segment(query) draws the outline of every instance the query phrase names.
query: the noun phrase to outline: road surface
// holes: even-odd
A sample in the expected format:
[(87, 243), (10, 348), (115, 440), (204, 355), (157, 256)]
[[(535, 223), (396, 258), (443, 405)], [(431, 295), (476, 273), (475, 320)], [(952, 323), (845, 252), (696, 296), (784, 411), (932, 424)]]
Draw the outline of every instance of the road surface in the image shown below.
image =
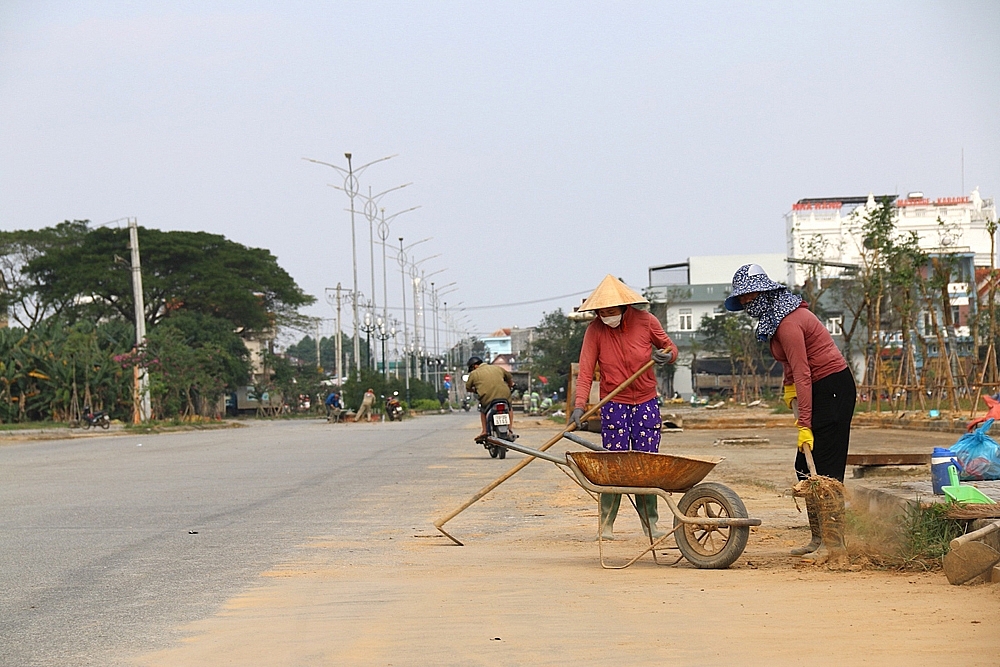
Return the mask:
[[(140, 436), (122, 435), (64, 441), (0, 442), (0, 665), (336, 665), (791, 664), (931, 664), (959, 660), (965, 665), (992, 665), (1000, 648), (1000, 586), (949, 587), (941, 573), (835, 572), (800, 565), (785, 555), (789, 546), (808, 540), (804, 517), (780, 491), (788, 484), (793, 429), (769, 429), (770, 445), (718, 447), (711, 443), (726, 432), (694, 431), (665, 437), (663, 451), (728, 456), (710, 478), (730, 484), (765, 524), (753, 533), (744, 556), (728, 571), (699, 571), (686, 564), (660, 568), (647, 559), (622, 572), (599, 568), (594, 503), (553, 465), (537, 461), (447, 526), (468, 545), (453, 547), (430, 524), (520, 459), (494, 460), (471, 441), (479, 424), (475, 413), (421, 417), (401, 423), (328, 425), (320, 421), (251, 422), (244, 428)], [(950, 435), (858, 430), (855, 450), (946, 444)], [(612, 560), (633, 554), (642, 540), (637, 519), (624, 505), (608, 555)], [(553, 433), (551, 425), (521, 420), (522, 443), (538, 446)]]

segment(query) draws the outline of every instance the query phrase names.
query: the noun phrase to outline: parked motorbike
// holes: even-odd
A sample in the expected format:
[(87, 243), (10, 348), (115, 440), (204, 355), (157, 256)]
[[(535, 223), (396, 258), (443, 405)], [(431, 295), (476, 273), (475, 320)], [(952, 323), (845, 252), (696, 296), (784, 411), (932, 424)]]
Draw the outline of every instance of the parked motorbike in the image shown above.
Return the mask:
[[(496, 399), (489, 404), (486, 411), (486, 429), (487, 437), (513, 442), (517, 436), (510, 430), (512, 409), (510, 402), (506, 399)], [(484, 439), (483, 444), (490, 454), (491, 458), (505, 459), (507, 451), (505, 447), (490, 444)]]
[(99, 427), (107, 430), (110, 426), (110, 418), (105, 412), (101, 411), (94, 413), (89, 406), (85, 406), (81, 418), (81, 425), (84, 429), (88, 429), (92, 427)]
[(385, 413), (390, 421), (401, 421), (403, 417), (403, 409), (399, 400), (398, 399), (398, 392), (394, 392), (391, 396), (387, 397), (385, 403)]

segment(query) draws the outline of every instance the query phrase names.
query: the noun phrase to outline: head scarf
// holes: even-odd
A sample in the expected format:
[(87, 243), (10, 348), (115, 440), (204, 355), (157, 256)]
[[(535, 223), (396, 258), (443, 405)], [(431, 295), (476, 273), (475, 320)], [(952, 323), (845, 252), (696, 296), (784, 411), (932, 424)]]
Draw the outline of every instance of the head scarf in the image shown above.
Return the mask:
[(781, 322), (786, 316), (799, 307), (803, 300), (800, 296), (792, 294), (784, 287), (779, 290), (773, 290), (759, 293), (758, 296), (744, 306), (745, 311), (750, 315), (758, 320), (756, 331), (756, 336), (759, 341), (768, 341), (772, 338)]

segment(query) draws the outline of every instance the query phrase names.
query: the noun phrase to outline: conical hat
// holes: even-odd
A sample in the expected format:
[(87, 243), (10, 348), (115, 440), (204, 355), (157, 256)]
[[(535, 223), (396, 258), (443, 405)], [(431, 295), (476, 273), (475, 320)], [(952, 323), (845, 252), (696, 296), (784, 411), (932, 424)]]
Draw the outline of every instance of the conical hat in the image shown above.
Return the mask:
[(583, 311), (594, 311), (603, 308), (640, 303), (648, 303), (648, 300), (627, 286), (613, 275), (608, 274), (578, 310)]

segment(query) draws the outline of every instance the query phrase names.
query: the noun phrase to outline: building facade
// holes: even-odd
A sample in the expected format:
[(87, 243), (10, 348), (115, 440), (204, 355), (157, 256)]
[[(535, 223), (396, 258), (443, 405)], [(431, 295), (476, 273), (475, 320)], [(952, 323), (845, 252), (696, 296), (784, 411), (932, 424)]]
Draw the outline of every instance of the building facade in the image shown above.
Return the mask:
[(692, 343), (696, 340), (701, 323), (706, 316), (712, 318), (723, 312), (723, 303), (731, 291), (732, 276), (739, 267), (752, 263), (761, 265), (770, 276), (778, 281), (784, 281), (791, 271), (782, 252), (740, 255), (693, 256), (682, 262), (648, 268), (649, 284), (645, 293), (651, 303), (650, 310), (662, 323), (666, 332), (678, 346), (681, 353), (680, 361), (675, 365), (671, 389), (687, 399), (694, 391), (691, 364), (693, 356)]
[(895, 205), (897, 213), (897, 233), (917, 232), (920, 248), (930, 253), (973, 253), (975, 267), (990, 267), (994, 261), (988, 225), (989, 221), (996, 220), (996, 207), (992, 198), (984, 199), (976, 188), (967, 196), (930, 199), (920, 192), (911, 192), (904, 199), (894, 195), (800, 199), (785, 216), (787, 249), (790, 269), (789, 284), (802, 285), (811, 274), (821, 278), (835, 277), (861, 263), (862, 229), (866, 216), (886, 197)]

